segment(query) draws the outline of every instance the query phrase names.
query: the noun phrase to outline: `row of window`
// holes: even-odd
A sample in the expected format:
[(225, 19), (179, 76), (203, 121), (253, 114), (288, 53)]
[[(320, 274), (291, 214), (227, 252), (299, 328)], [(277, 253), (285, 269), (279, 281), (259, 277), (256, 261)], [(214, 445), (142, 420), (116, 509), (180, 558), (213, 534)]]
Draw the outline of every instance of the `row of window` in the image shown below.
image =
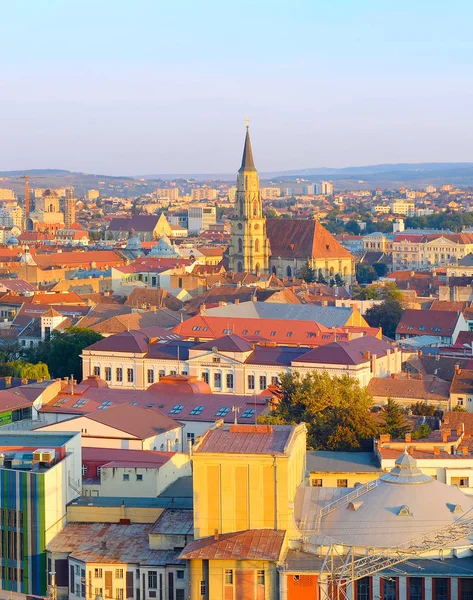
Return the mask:
[[(425, 595), (424, 584), (424, 578), (420, 577), (407, 577), (407, 600), (424, 600)], [(450, 579), (446, 578), (432, 578), (432, 600), (449, 600), (450, 596)], [(390, 578), (381, 578), (380, 582), (381, 588), (381, 597), (384, 600), (397, 600), (399, 596), (399, 582), (398, 578)], [(372, 600), (372, 581), (370, 577), (366, 577), (356, 581), (356, 600)], [(461, 578), (459, 581), (459, 600), (470, 600), (473, 596), (473, 578)]]
[[(319, 478), (314, 478), (316, 479), (311, 479), (311, 486), (316, 487), (323, 487), (323, 480)], [(340, 488), (347, 488), (348, 486), (348, 480), (346, 479), (337, 479), (337, 487)]]
[[(123, 368), (117, 367), (115, 370), (115, 378), (117, 382), (123, 382)], [(134, 382), (134, 368), (127, 368), (126, 371), (127, 382), (132, 383)], [(104, 367), (104, 377), (106, 381), (112, 381), (112, 367)], [(101, 377), (101, 370), (100, 366), (94, 366), (93, 371), (94, 376)]]

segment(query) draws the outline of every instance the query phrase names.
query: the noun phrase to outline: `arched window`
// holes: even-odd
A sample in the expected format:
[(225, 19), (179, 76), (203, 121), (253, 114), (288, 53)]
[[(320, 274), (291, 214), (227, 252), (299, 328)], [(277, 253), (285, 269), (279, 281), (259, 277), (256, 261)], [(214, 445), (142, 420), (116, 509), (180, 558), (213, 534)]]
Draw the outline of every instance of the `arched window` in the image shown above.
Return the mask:
[(243, 272), (243, 266), (241, 260), (239, 263), (238, 261), (238, 264), (237, 269), (239, 273)]
[(287, 275), (288, 277), (292, 277), (292, 270), (290, 266), (287, 266)]
[(258, 204), (256, 200), (253, 205), (253, 216), (258, 216)]
[(277, 273), (276, 266), (273, 265), (272, 268), (272, 272), (275, 276)]
[(238, 238), (238, 252), (241, 253), (243, 252), (243, 246), (242, 239), (240, 238)]
[(330, 276), (334, 275), (334, 268), (332, 267), (330, 267), (330, 273), (329, 271)]
[(260, 271), (260, 266), (258, 262), (255, 266), (255, 271), (256, 275), (259, 275)]
[(260, 247), (259, 242), (259, 241), (257, 238), (255, 241), (255, 252), (259, 252)]
[(347, 267), (345, 266), (343, 270), (343, 275), (346, 276), (347, 274)]

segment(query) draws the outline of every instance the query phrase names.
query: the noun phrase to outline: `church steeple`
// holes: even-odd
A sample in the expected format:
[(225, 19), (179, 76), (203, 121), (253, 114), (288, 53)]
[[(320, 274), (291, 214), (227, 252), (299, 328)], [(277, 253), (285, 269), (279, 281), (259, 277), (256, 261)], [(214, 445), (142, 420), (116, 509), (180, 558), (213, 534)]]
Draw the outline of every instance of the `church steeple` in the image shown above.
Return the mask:
[(238, 173), (236, 198), (234, 216), (232, 220), (232, 228), (231, 241), (229, 249), (229, 258), (230, 270), (234, 272), (246, 272), (259, 274), (268, 272), (269, 258), (269, 246), (266, 236), (266, 220), (263, 214), (263, 207), (259, 184), (258, 174), (254, 162), (247, 119), (245, 141), (241, 166)]
[(247, 123), (246, 128), (246, 134), (244, 147), (242, 161), (241, 166), (238, 172), (249, 171), (256, 171), (253, 158), (251, 143), (249, 132), (249, 126)]

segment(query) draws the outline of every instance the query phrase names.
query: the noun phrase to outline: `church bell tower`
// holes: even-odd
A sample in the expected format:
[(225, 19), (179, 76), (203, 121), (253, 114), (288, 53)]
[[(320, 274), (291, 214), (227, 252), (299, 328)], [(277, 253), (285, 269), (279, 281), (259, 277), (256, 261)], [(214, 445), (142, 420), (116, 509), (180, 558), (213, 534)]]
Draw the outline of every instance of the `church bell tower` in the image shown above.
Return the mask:
[(259, 188), (259, 179), (254, 163), (249, 132), (249, 127), (247, 121), (245, 142), (241, 166), (238, 173), (237, 182), (237, 189), (234, 216), (231, 222), (231, 241), (229, 251), (229, 266), (231, 272), (247, 272), (255, 274), (261, 274), (268, 273), (269, 265), (269, 244), (266, 234), (266, 219), (263, 215), (261, 194)]

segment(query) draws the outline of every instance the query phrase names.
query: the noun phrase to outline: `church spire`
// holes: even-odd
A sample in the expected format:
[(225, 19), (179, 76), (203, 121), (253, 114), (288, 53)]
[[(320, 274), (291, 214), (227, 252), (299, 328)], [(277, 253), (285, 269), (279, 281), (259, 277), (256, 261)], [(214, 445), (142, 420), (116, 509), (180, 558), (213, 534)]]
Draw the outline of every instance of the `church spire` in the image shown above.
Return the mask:
[(239, 172), (248, 171), (256, 171), (254, 163), (249, 132), (249, 122), (247, 118), (245, 143), (244, 148), (241, 166)]

